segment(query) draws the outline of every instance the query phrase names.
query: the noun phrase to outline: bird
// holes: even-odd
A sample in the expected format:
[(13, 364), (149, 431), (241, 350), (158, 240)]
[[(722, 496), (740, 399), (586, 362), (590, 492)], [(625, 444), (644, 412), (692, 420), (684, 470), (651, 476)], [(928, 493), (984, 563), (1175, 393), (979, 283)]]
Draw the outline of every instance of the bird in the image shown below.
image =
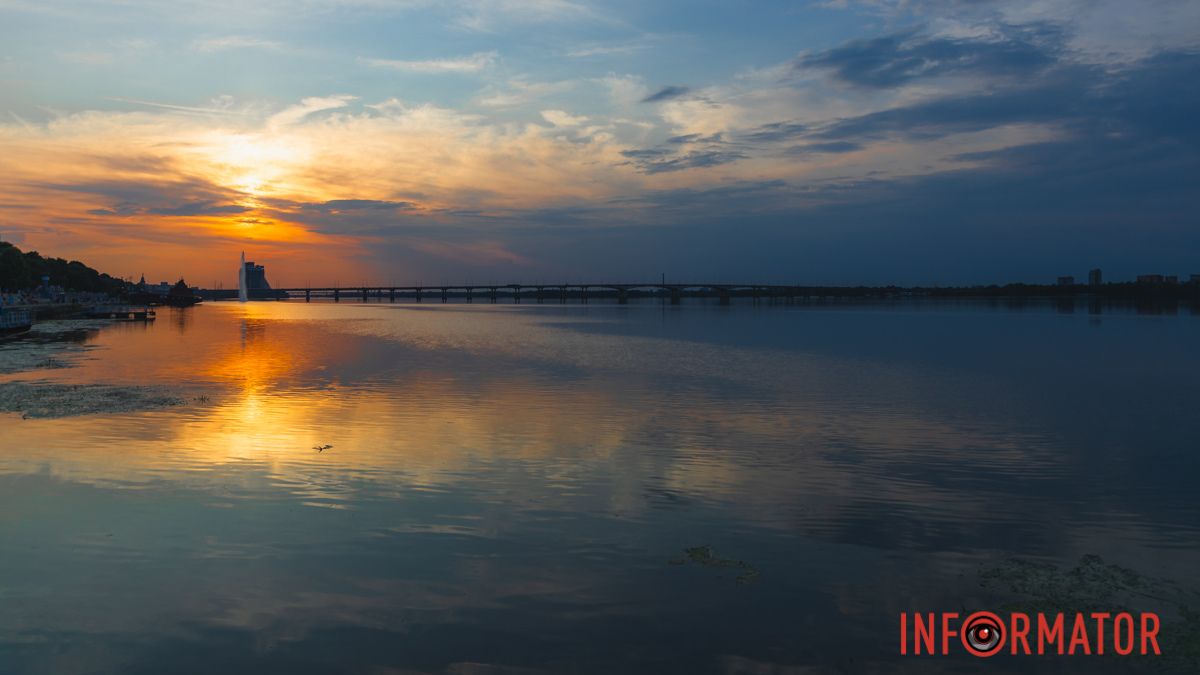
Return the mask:
[(319, 452), (323, 452), (325, 450), (334, 447), (330, 444), (324, 444), (326, 445), (313, 446), (313, 449)]

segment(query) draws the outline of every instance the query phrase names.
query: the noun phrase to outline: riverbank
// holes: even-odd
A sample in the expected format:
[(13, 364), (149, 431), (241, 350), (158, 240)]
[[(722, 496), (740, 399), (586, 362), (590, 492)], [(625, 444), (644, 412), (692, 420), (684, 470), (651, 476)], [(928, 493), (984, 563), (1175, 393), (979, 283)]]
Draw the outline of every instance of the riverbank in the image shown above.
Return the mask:
[(0, 413), (13, 413), (25, 418), (57, 418), (93, 414), (142, 412), (208, 401), (207, 396), (186, 395), (175, 388), (127, 383), (77, 383), (52, 381), (50, 372), (77, 367), (79, 362), (97, 349), (91, 342), (99, 331), (111, 325), (112, 320), (62, 319), (42, 319), (26, 333), (0, 341)]

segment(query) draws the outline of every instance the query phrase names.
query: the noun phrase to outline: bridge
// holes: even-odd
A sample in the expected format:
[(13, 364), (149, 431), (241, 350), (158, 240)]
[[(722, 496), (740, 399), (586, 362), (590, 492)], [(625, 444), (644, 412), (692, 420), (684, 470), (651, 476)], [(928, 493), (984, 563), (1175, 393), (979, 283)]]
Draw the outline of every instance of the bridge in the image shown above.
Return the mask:
[[(432, 285), (391, 286), (311, 287), (250, 290), (250, 299), (303, 299), (307, 302), (320, 298), (331, 299), (335, 302), (346, 300), (396, 302), (397, 298), (418, 302), (429, 301), (446, 303), (451, 298), (494, 303), (505, 301), (519, 304), (523, 301), (565, 303), (569, 300), (586, 303), (593, 298), (616, 298), (618, 303), (624, 304), (632, 297), (667, 298), (671, 304), (679, 304), (683, 297), (716, 297), (721, 304), (730, 304), (732, 297), (749, 297), (755, 300), (772, 299), (793, 300), (800, 298), (829, 295), (829, 290), (789, 285), (710, 283), (610, 283), (537, 284)], [(238, 297), (236, 291), (204, 291), (204, 295), (213, 299), (230, 299)]]

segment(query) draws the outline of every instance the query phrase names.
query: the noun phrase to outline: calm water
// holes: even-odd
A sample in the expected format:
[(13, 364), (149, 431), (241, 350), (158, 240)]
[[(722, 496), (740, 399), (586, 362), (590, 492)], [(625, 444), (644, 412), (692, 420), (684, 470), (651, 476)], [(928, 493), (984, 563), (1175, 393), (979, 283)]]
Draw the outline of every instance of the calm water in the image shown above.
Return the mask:
[[(168, 409), (38, 419), (0, 413), (0, 673), (723, 673), (1123, 671), (1132, 664), (1104, 659), (905, 659), (896, 655), (899, 612), (989, 609), (1030, 598), (987, 579), (1014, 556), (1068, 570), (1087, 554), (1130, 568), (1186, 599), (1200, 588), (1200, 317), (932, 306), (844, 307), (662, 305), (520, 306), (221, 303), (161, 313), (154, 325), (116, 324), (92, 332), (58, 359), (74, 366), (0, 376), (8, 381), (166, 386), (189, 403)], [(1171, 611), (1159, 598), (1121, 597), (1122, 603)], [(702, 545), (712, 557), (683, 555)]]

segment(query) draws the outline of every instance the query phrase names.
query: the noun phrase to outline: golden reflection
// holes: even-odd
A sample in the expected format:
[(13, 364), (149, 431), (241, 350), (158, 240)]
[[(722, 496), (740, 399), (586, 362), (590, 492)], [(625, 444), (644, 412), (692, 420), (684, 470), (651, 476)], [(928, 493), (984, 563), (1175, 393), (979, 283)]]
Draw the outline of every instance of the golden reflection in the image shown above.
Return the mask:
[[(894, 467), (915, 464), (985, 467), (995, 473), (1043, 477), (1055, 475), (1063, 460), (1041, 441), (948, 422), (900, 407), (887, 413), (719, 397), (713, 391), (693, 390), (684, 402), (665, 397), (655, 383), (594, 367), (587, 377), (557, 378), (509, 363), (483, 371), (432, 360), (450, 353), (468, 365), (472, 358), (499, 364), (500, 355), (408, 348), (371, 336), (333, 330), (331, 326), (399, 322), (419, 333), (444, 313), (344, 307), (253, 303), (195, 310), (203, 314), (182, 334), (114, 330), (99, 334), (107, 358), (54, 374), (62, 380), (121, 382), (135, 365), (146, 362), (146, 380), (171, 382), (212, 395), (208, 404), (133, 415), (21, 421), (6, 428), (7, 442), (30, 451), (0, 458), (0, 470), (27, 472), (46, 465), (55, 474), (88, 483), (127, 483), (162, 478), (209, 486), (266, 476), (305, 503), (347, 504), (356, 490), (444, 489), (509, 470), (537, 475), (542, 498), (567, 501), (584, 473), (606, 475), (607, 508), (629, 515), (653, 507), (647, 489), (688, 499), (729, 501), (747, 517), (767, 526), (793, 528), (796, 510), (825, 514), (855, 511), (865, 498), (948, 512), (971, 513), (985, 509), (987, 496), (946, 489), (916, 475), (897, 480)], [(779, 354), (763, 355), (778, 367)]]

